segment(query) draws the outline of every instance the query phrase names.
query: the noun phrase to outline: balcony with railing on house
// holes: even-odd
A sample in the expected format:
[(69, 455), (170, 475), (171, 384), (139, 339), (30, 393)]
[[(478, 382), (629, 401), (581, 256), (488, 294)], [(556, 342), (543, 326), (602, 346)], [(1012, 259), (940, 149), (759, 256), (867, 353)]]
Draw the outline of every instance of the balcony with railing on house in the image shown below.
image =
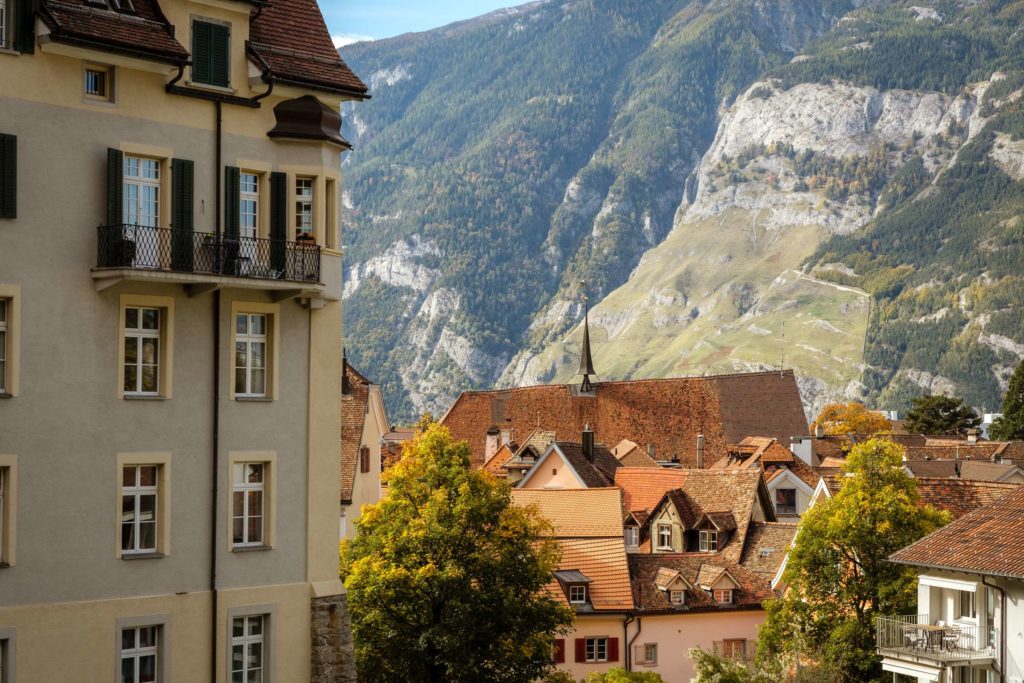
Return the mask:
[(936, 666), (973, 664), (984, 664), (995, 660), (996, 655), (997, 631), (989, 628), (985, 634), (977, 624), (958, 622), (931, 621), (928, 614), (878, 617), (876, 621), (876, 641), (879, 653), (884, 656)]
[(179, 230), (128, 224), (103, 225), (98, 228), (97, 259), (93, 275), (100, 290), (123, 279), (161, 280), (201, 286), (227, 285), (254, 288), (281, 289), (321, 289), (322, 261), (321, 247), (313, 241), (290, 241)]

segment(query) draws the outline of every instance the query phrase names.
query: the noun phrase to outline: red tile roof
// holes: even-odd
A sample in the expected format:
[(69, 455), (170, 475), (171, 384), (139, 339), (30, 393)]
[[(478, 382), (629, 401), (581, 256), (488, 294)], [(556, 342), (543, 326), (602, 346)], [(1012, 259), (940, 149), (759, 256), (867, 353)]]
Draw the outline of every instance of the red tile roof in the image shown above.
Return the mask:
[(749, 526), (747, 541), (742, 554), (740, 564), (749, 570), (764, 575), (769, 579), (773, 578), (777, 573), (783, 562), (795, 537), (798, 524), (755, 522)]
[(348, 67), (335, 49), (316, 0), (271, 0), (267, 6), (253, 16), (250, 23), (250, 37), (247, 46), (249, 54), (256, 63), (269, 70), (276, 80), (293, 83), (300, 86), (359, 97), (368, 97), (368, 88)]
[[(765, 575), (751, 571), (734, 562), (726, 561), (719, 557), (710, 557), (706, 554), (685, 553), (681, 554), (633, 554), (628, 557), (635, 602), (638, 610), (649, 612), (686, 612), (727, 610), (741, 608), (761, 609), (762, 603), (773, 596), (769, 578)], [(719, 606), (707, 590), (701, 589), (698, 578), (717, 580), (727, 572), (740, 586), (733, 592), (733, 604), (729, 606)], [(667, 592), (658, 586), (659, 572), (663, 578), (671, 572), (678, 572), (694, 588), (686, 591), (684, 607), (680, 608), (672, 605)]]
[(623, 512), (628, 513), (640, 511), (651, 512), (669, 490), (680, 488), (686, 483), (687, 470), (668, 468), (624, 467), (615, 471), (615, 485), (621, 488), (623, 497)]
[[(602, 537), (622, 537), (621, 494), (617, 488), (591, 488), (587, 489), (512, 489), (512, 498), (515, 504), (522, 506), (536, 505), (540, 514), (555, 525), (555, 535), (560, 538), (575, 537), (597, 538)], [(608, 501), (612, 501), (616, 504), (612, 506)]]
[(341, 419), (340, 457), (341, 464), (340, 485), (340, 497), (342, 504), (350, 504), (358, 463), (364, 425), (367, 415), (370, 382), (347, 363), (344, 367), (346, 392), (342, 394), (340, 401)]
[(971, 572), (1024, 580), (1024, 487), (1017, 487), (1014, 491), (934, 532), (917, 542), (893, 554), (890, 559), (898, 563)]
[(1012, 463), (997, 463), (984, 460), (924, 460), (905, 461), (905, 466), (916, 477), (937, 477), (956, 478), (979, 481), (1000, 481), (1004, 477), (1011, 476), (1020, 470)]
[(917, 478), (918, 489), (923, 503), (948, 512), (956, 519), (994, 502), (1010, 492), (1019, 489), (1021, 484), (989, 482), (940, 478)]
[(39, 9), (39, 16), (50, 31), (49, 39), (57, 42), (102, 50), (177, 65), (188, 61), (189, 53), (174, 37), (175, 31), (162, 12), (157, 0), (133, 0), (134, 13), (119, 12), (89, 5), (85, 0), (42, 0)]
[(707, 466), (724, 455), (726, 443), (735, 443), (752, 434), (769, 435), (786, 444), (792, 436), (806, 433), (807, 424), (792, 371), (730, 375), (595, 383), (593, 396), (580, 395), (569, 385), (545, 385), (504, 390), (464, 392), (441, 420), (452, 432), (454, 438), (469, 442), (474, 468), (483, 465), (487, 429), (498, 423), (515, 429), (516, 433), (530, 433), (541, 421), (542, 428), (556, 432), (559, 439), (578, 440), (583, 427), (589, 423), (600, 442), (615, 444), (626, 438), (643, 445), (654, 444), (658, 460), (679, 455), (684, 466), (696, 466), (696, 435), (705, 436), (705, 456)]

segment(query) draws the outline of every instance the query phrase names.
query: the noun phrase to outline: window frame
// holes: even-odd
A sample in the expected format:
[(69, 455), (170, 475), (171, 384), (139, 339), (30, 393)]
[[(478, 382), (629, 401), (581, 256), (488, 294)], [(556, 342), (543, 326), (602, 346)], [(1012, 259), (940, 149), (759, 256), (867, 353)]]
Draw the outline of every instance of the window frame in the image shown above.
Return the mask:
[[(123, 201), (122, 208), (122, 224), (147, 228), (160, 228), (163, 224), (163, 212), (165, 208), (164, 196), (166, 172), (164, 168), (165, 160), (154, 156), (124, 150), (122, 172), (121, 176)], [(143, 213), (144, 199), (144, 189), (155, 190), (154, 197), (155, 210), (152, 215)], [(133, 222), (129, 218), (131, 214), (129, 210), (130, 202), (130, 187), (138, 187), (138, 195), (135, 202), (135, 213), (137, 220)], [(156, 171), (156, 178), (149, 178), (144, 175), (143, 165), (148, 162), (153, 163)], [(131, 161), (137, 162), (138, 173), (130, 176), (129, 171)], [(143, 222), (143, 217), (152, 219), (151, 223)]]
[[(730, 605), (734, 604), (734, 589), (730, 588), (715, 588), (713, 591), (713, 598), (718, 605)], [(720, 595), (723, 597), (728, 597), (727, 601), (720, 599)]]
[(16, 562), (17, 498), (18, 490), (17, 459), (16, 455), (0, 454), (0, 475), (3, 489), (0, 493), (0, 568), (14, 566)]
[[(672, 549), (672, 525), (670, 524), (658, 523), (658, 549)], [(668, 543), (663, 543), (663, 535), (667, 532)]]
[(17, 680), (16, 661), (17, 648), (16, 639), (16, 630), (11, 627), (0, 627), (0, 683), (13, 683)]
[(8, 319), (10, 315), (9, 309), (12, 307), (10, 301), (6, 298), (0, 296), (0, 394), (5, 394), (7, 389), (8, 361), (8, 342), (9, 326)]
[[(85, 62), (83, 65), (83, 97), (86, 102), (95, 103), (104, 103), (111, 104), (116, 101), (116, 96), (115, 89), (116, 83), (114, 66)], [(89, 91), (89, 84), (90, 72), (94, 72), (103, 76), (102, 80), (104, 88), (103, 94), (94, 93)]]
[[(584, 658), (586, 663), (602, 663), (608, 661), (608, 649), (609, 637), (605, 636), (589, 636), (585, 638)], [(603, 645), (603, 658), (600, 654)]]
[[(264, 208), (263, 193), (265, 183), (262, 172), (242, 167), (240, 171), (239, 186), (239, 212), (240, 234), (243, 239), (248, 237), (259, 238), (263, 237), (265, 233), (263, 226), (262, 213)], [(253, 232), (251, 236), (243, 233), (251, 226), (246, 226), (246, 219), (251, 215), (253, 224), (251, 228)], [(252, 178), (255, 190), (247, 190), (247, 177)], [(252, 210), (248, 210), (247, 204), (251, 204)]]
[(658, 643), (643, 643), (641, 647), (644, 655), (643, 661), (639, 663), (645, 666), (656, 666), (658, 659)]
[(171, 642), (171, 619), (170, 614), (159, 614), (118, 618), (115, 622), (115, 679), (121, 682), (122, 638), (122, 631), (129, 629), (146, 628), (156, 628), (156, 646), (157, 658), (156, 665), (157, 681), (163, 682), (171, 680), (171, 658), (169, 648)]
[[(249, 462), (245, 461), (233, 461), (231, 465), (232, 477), (232, 519), (231, 536), (233, 549), (243, 548), (264, 547), (266, 539), (267, 481), (269, 470), (269, 464), (264, 461)], [(250, 514), (249, 507), (252, 493), (260, 493), (259, 538), (255, 541), (248, 538), (249, 520), (257, 516)], [(248, 467), (260, 467), (260, 481), (255, 483), (244, 481), (244, 475)], [(238, 494), (243, 495), (242, 514), (240, 518), (236, 513), (235, 499)], [(238, 541), (234, 529), (234, 522), (241, 519), (242, 523), (242, 534), (243, 540)], [(243, 481), (239, 482), (237, 476), (240, 467), (243, 474)]]
[[(124, 560), (159, 558), (169, 556), (171, 552), (171, 537), (172, 463), (171, 452), (137, 452), (135, 453), (118, 453), (116, 457), (116, 481), (115, 558)], [(135, 550), (126, 551), (122, 549), (123, 539), (122, 510), (124, 491), (124, 470), (128, 467), (151, 467), (156, 467), (156, 526), (155, 539), (156, 545), (154, 550)]]
[[(140, 675), (140, 664), (143, 659), (152, 657), (154, 676), (159, 679), (159, 668), (163, 658), (160, 653), (159, 642), (159, 626), (132, 626), (120, 628), (118, 634), (121, 640), (120, 655), (118, 659), (121, 672), (121, 681), (124, 677), (124, 666), (125, 660), (130, 660), (133, 664), (133, 673), (131, 683), (142, 683)], [(147, 630), (152, 630), (152, 645), (141, 645), (142, 634)], [(126, 649), (124, 642), (125, 632), (132, 632), (132, 647)]]
[(329, 174), (325, 178), (324, 184), (325, 208), (325, 248), (336, 251), (340, 249), (340, 232), (341, 228), (339, 206), (340, 208), (340, 191), (341, 183), (339, 177)]
[[(235, 390), (235, 396), (239, 398), (266, 398), (268, 386), (268, 363), (270, 315), (263, 313), (240, 312), (234, 315), (235, 332), (234, 337), (234, 367), (233, 378)], [(254, 360), (254, 348), (262, 344), (262, 367), (256, 367)], [(255, 391), (255, 376), (260, 370), (263, 374), (263, 384), (262, 391)], [(252, 332), (254, 319), (262, 319), (262, 333)], [(243, 391), (239, 392), (238, 379), (238, 371), (243, 371), (244, 383)], [(244, 366), (239, 367), (239, 346), (244, 346)], [(239, 332), (240, 318), (245, 318), (245, 332)]]
[(586, 605), (588, 597), (588, 592), (586, 584), (578, 584), (570, 584), (568, 587), (568, 595), (570, 605)]
[(699, 530), (699, 551), (705, 553), (718, 552), (719, 548), (718, 539), (718, 532), (715, 530)]
[[(276, 512), (278, 464), (278, 454), (274, 451), (229, 451), (227, 458), (227, 490), (233, 493), (225, 512), (226, 534), (226, 547), (228, 552), (237, 553), (273, 550), (276, 546)], [(235, 544), (233, 531), (234, 517), (234, 476), (235, 466), (246, 463), (263, 465), (262, 527), (263, 543)]]
[(11, 398), (19, 395), (19, 375), (21, 316), (21, 307), (20, 286), (0, 284), (0, 298), (5, 304), (5, 320), (2, 324), (3, 330), (2, 348), (0, 353), (4, 359), (0, 371), (0, 398)]
[(0, 51), (14, 51), (14, 24), (16, 20), (14, 14), (14, 3), (18, 0), (0, 0), (0, 35)]
[[(225, 63), (226, 83), (214, 83), (214, 65), (210, 54), (210, 82), (197, 79), (195, 65), (190, 68), (189, 79), (189, 85), (223, 91), (234, 92), (231, 85), (232, 77), (232, 26), (230, 22), (225, 21), (206, 16), (192, 15), (189, 22), (190, 33), (189, 37), (190, 43), (190, 52), (193, 56), (193, 60), (197, 60), (196, 38), (195, 33), (197, 24), (204, 24), (214, 27), (218, 27), (226, 30)], [(213, 50), (212, 39), (208, 49)]]
[(359, 471), (362, 475), (371, 471), (370, 463), (372, 456), (369, 447), (365, 445), (361, 445), (359, 453), (359, 457), (360, 467)]
[[(294, 226), (296, 240), (300, 240), (300, 235), (308, 235), (309, 238), (303, 237), (302, 239), (316, 239), (317, 234), (316, 227), (316, 210), (317, 176), (301, 174), (295, 174), (292, 185), (292, 195)], [(309, 206), (308, 212), (309, 222), (308, 231), (304, 225), (306, 212), (303, 208), (300, 222), (300, 203)], [(309, 196), (299, 193), (300, 182), (309, 184)]]
[[(669, 602), (674, 606), (681, 606), (685, 605), (685, 589), (669, 589)], [(678, 601), (675, 599), (678, 594), (679, 599)]]
[[(797, 496), (797, 491), (795, 487), (788, 487), (784, 488), (780, 487), (775, 490), (775, 510), (777, 515), (794, 515), (798, 514)], [(790, 505), (788, 500), (780, 502), (779, 498), (780, 494), (791, 494), (792, 498), (792, 504)]]
[[(118, 399), (139, 400), (168, 399), (172, 398), (174, 327), (174, 298), (165, 296), (122, 294), (120, 298), (118, 333), (117, 394)], [(162, 311), (161, 320), (157, 386), (159, 390), (155, 393), (143, 393), (125, 392), (124, 382), (126, 351), (126, 314), (127, 308), (158, 308)]]
[(627, 551), (631, 549), (635, 550), (639, 548), (639, 527), (635, 525), (624, 525), (624, 540)]
[[(123, 335), (125, 348), (125, 358), (123, 363), (124, 381), (123, 389), (126, 395), (137, 396), (160, 396), (160, 358), (162, 343), (161, 322), (164, 317), (163, 311), (158, 308), (146, 306), (126, 306), (124, 311), (125, 323)], [(145, 346), (147, 338), (156, 340), (157, 346), (154, 362), (150, 363), (145, 362), (142, 351)], [(143, 388), (145, 367), (154, 366), (154, 379), (156, 386), (154, 390), (148, 391)], [(147, 312), (156, 312), (156, 327), (147, 329), (144, 323)], [(129, 367), (135, 370), (134, 389), (127, 389)], [(128, 363), (128, 350), (132, 344), (136, 345), (134, 362)], [(128, 319), (131, 312), (135, 312), (136, 327), (128, 328)]]
[[(973, 591), (966, 591), (960, 590), (957, 599), (957, 619), (977, 622), (978, 618), (977, 593)], [(965, 602), (969, 613), (964, 613)]]
[(274, 683), (273, 673), (274, 669), (275, 655), (274, 649), (276, 632), (277, 608), (276, 604), (260, 604), (258, 605), (247, 605), (228, 608), (225, 621), (226, 635), (224, 639), (225, 657), (224, 672), (226, 681), (232, 680), (232, 659), (235, 640), (233, 633), (234, 620), (239, 618), (256, 617), (263, 617), (262, 640), (262, 683)]
[[(263, 402), (276, 400), (278, 396), (278, 378), (281, 318), (281, 304), (235, 300), (231, 302), (229, 323), (231, 332), (228, 350), (230, 354), (229, 361), (232, 373), (229, 379), (229, 399), (238, 401)], [(268, 347), (265, 351), (265, 393), (261, 395), (252, 395), (236, 392), (235, 364), (236, 346), (238, 342), (237, 317), (242, 314), (266, 316), (266, 342)]]

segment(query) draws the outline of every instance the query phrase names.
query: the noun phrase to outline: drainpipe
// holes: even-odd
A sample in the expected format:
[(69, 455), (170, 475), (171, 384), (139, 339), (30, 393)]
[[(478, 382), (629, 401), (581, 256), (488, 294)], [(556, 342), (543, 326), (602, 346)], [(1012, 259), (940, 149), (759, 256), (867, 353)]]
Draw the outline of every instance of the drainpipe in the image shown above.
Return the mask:
[[(210, 667), (211, 683), (217, 680), (218, 626), (218, 613), (219, 609), (217, 583), (218, 528), (219, 466), (219, 425), (221, 321), (221, 305), (222, 293), (219, 289), (214, 293), (213, 312), (213, 405), (212, 428), (212, 471), (210, 535), (211, 647)], [(222, 104), (218, 100), (215, 104), (216, 120), (215, 162), (215, 232), (219, 243), (222, 228), (221, 216), (222, 112)]]
[[(626, 643), (626, 648), (625, 659), (627, 671), (632, 671), (632, 655), (634, 643), (641, 633), (642, 629), (642, 617), (635, 618), (630, 614), (624, 622), (624, 643)], [(635, 619), (639, 627), (632, 639), (628, 639), (628, 625), (634, 621)]]
[(999, 591), (1000, 595), (1000, 621), (999, 642), (996, 643), (999, 648), (999, 679), (1000, 683), (1005, 683), (1006, 679), (1005, 670), (1005, 650), (1006, 628), (1007, 619), (1006, 616), (1006, 598), (1005, 591), (997, 585), (986, 583), (987, 576), (982, 575), (981, 580), (982, 584), (989, 588), (993, 588)]

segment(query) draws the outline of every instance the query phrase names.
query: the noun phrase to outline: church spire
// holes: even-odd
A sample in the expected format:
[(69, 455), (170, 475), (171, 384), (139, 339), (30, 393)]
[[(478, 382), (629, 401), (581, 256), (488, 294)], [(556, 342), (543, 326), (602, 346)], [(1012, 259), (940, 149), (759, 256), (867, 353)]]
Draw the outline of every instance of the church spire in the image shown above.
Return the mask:
[(576, 374), (583, 375), (583, 380), (580, 387), (580, 392), (587, 393), (593, 391), (593, 387), (590, 381), (590, 375), (595, 375), (590, 345), (589, 332), (589, 302), (588, 297), (584, 294), (585, 311), (584, 324), (583, 339), (579, 369)]

